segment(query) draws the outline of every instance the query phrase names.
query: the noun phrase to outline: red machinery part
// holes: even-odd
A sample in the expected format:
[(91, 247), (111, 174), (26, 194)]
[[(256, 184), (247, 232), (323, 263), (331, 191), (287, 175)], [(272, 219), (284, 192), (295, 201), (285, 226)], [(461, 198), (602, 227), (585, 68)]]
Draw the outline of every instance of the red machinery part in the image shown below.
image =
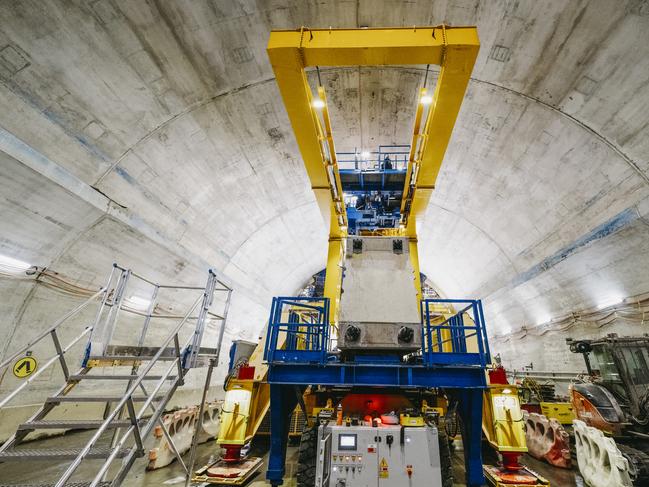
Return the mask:
[(536, 477), (525, 473), (515, 472), (505, 472), (501, 471), (498, 475), (500, 478), (500, 482), (504, 484), (521, 485), (537, 485)]
[(221, 445), (225, 450), (225, 454), (221, 459), (226, 463), (236, 463), (241, 461), (241, 451), (242, 445)]
[(238, 379), (241, 380), (254, 380), (255, 368), (254, 366), (242, 365), (243, 366), (239, 367), (238, 374)]
[[(226, 479), (244, 479), (249, 476), (261, 465), (261, 459), (257, 458), (249, 458), (238, 464), (226, 464), (221, 461), (219, 461), (209, 467), (206, 471), (206, 477)], [(226, 482), (231, 484), (234, 482)]]
[(500, 476), (502, 483), (508, 484), (521, 485), (537, 485), (537, 479), (533, 476), (524, 473), (502, 472)]
[(528, 403), (523, 403), (525, 404), (521, 404), (521, 409), (528, 412), (529, 413), (533, 413), (542, 414), (542, 412), (540, 404)]
[(504, 385), (509, 384), (504, 367), (498, 365), (497, 367), (488, 371), (489, 379), (489, 383), (492, 385)]
[(520, 470), (524, 467), (518, 463), (518, 460), (522, 454), (521, 452), (501, 452), (502, 458), (503, 468), (508, 471), (516, 471)]
[(516, 487), (524, 485), (549, 485), (548, 483), (539, 483), (539, 477), (532, 475), (531, 472), (524, 468), (518, 471), (508, 471), (501, 467), (489, 466), (484, 466), (485, 472), (493, 481), (497, 482), (497, 485), (511, 485)]

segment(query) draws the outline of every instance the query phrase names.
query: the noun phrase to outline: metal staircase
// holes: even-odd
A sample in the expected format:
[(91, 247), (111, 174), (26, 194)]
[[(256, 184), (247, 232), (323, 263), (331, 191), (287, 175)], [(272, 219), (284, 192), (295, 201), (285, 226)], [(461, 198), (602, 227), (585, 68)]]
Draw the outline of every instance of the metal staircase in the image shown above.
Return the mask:
[[(136, 459), (145, 455), (145, 442), (156, 426), (160, 426), (188, 479), (195, 456), (195, 441), (192, 449), (190, 467), (186, 466), (161, 419), (167, 405), (192, 368), (208, 365), (203, 398), (204, 404), (213, 367), (217, 364), (232, 290), (218, 280), (211, 270), (205, 287), (159, 285), (115, 264), (105, 286), (59, 320), (51, 327), (0, 364), (0, 372), (50, 336), (56, 353), (19, 386), (0, 401), (1, 409), (53, 364), (59, 362), (65, 381), (55, 394), (46, 398), (39, 410), (17, 428), (16, 432), (0, 447), (0, 462), (46, 461), (58, 463), (71, 461), (60, 478), (38, 485), (69, 486), (120, 486)], [(32, 449), (24, 441), (31, 432), (49, 429), (93, 430), (92, 437), (75, 448), (55, 449)], [(94, 324), (86, 328), (64, 347), (60, 344), (61, 327), (93, 303), (99, 303)], [(60, 406), (68, 403), (99, 403), (102, 407), (97, 408), (98, 419), (49, 419), (50, 415)], [(128, 313), (130, 335), (135, 329), (132, 323), (133, 317), (143, 317), (137, 345), (112, 345), (119, 319), (124, 313)], [(134, 308), (125, 297), (128, 285), (134, 280), (138, 281), (140, 292), (144, 284), (152, 290), (145, 310)], [(66, 353), (89, 333), (85, 356), (78, 370), (71, 374)], [(186, 303), (186, 312), (164, 313), (157, 306), (160, 292), (171, 292), (178, 300), (174, 304), (182, 304), (181, 293)], [(200, 348), (208, 319), (220, 321), (216, 348)], [(161, 335), (158, 323), (164, 320), (172, 320), (173, 325), (163, 328), (168, 332), (158, 344), (145, 346), (150, 337), (154, 322), (157, 335)], [(88, 470), (91, 478), (82, 478), (79, 468), (84, 462), (93, 462)], [(191, 302), (186, 299), (187, 294), (198, 295)], [(201, 427), (202, 410), (194, 434)], [(219, 314), (211, 310), (218, 305), (223, 309)], [(215, 301), (215, 294), (223, 292)]]

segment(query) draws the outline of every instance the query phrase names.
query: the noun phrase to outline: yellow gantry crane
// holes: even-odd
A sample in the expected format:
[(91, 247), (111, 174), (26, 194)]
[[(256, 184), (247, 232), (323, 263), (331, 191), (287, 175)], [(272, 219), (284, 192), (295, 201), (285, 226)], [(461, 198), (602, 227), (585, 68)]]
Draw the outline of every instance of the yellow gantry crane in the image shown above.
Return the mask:
[[(476, 27), (450, 27), (441, 25), (433, 27), (359, 29), (301, 29), (271, 32), (267, 51), (311, 185), (324, 220), (330, 225), (324, 296), (330, 300), (330, 324), (335, 332), (337, 325), (337, 314), (341, 293), (342, 271), (347, 233), (347, 218), (325, 89), (320, 85), (314, 94), (307, 79), (307, 70), (322, 67), (406, 65), (438, 65), (439, 72), (434, 89), (420, 88), (401, 206), (401, 225), (390, 234), (407, 238), (417, 293), (421, 300), (421, 288), (417, 241), (417, 225), (425, 213), (458, 115), (479, 49)], [(269, 393), (266, 381), (267, 367), (260, 361), (264, 345), (264, 338), (249, 361), (255, 368), (254, 377), (245, 379), (234, 378), (228, 382), (218, 443), (224, 447), (240, 446), (251, 440), (268, 409)], [(450, 306), (438, 309), (442, 321), (455, 312)], [(520, 443), (521, 429), (515, 426), (515, 443)], [(523, 452), (526, 447), (516, 444), (513, 448)]]

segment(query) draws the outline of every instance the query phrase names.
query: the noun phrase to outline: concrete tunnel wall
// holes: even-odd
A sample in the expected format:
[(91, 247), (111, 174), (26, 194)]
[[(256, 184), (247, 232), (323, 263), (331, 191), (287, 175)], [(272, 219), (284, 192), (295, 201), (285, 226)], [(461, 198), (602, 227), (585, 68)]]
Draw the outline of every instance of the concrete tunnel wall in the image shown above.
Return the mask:
[[(95, 2), (1, 2), (0, 39), (0, 254), (52, 269), (78, 283), (99, 286), (114, 261), (160, 281), (191, 284), (204, 283), (206, 268), (213, 267), (235, 288), (226, 345), (234, 338), (254, 339), (264, 324), (272, 295), (293, 293), (325, 264), (326, 236), (264, 49), (271, 28), (436, 25), (478, 25), (482, 47), (430, 206), (418, 229), (422, 269), (442, 295), (483, 298), (491, 335), (513, 335), (511, 340), (494, 339), (493, 348), (514, 368), (534, 360), (538, 369), (583, 368), (579, 359), (561, 348), (566, 332), (522, 337), (515, 332), (569, 312), (649, 291), (648, 185), (649, 114), (649, 9), (644, 1), (418, 1), (236, 2), (186, 1), (153, 3), (103, 0)], [(321, 70), (330, 101), (337, 150), (343, 151), (409, 142), (417, 87), (423, 82), (423, 67), (405, 67)], [(3, 358), (75, 303), (30, 281), (0, 278), (0, 332)], [(36, 404), (61, 377), (44, 377), (19, 404)], [(646, 324), (582, 329), (583, 334), (644, 332)], [(195, 396), (184, 395), (180, 402), (195, 402)], [(5, 374), (1, 391), (10, 385)], [(555, 353), (566, 354), (561, 364)]]

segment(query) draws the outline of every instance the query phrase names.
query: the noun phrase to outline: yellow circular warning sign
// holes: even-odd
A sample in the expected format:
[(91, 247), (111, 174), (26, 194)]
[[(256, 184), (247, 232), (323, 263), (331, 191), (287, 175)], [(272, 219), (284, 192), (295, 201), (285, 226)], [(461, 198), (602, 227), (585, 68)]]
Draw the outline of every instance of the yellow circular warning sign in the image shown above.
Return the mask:
[(13, 367), (13, 374), (18, 378), (25, 378), (29, 376), (36, 371), (38, 365), (36, 359), (30, 356), (20, 358), (16, 361)]

